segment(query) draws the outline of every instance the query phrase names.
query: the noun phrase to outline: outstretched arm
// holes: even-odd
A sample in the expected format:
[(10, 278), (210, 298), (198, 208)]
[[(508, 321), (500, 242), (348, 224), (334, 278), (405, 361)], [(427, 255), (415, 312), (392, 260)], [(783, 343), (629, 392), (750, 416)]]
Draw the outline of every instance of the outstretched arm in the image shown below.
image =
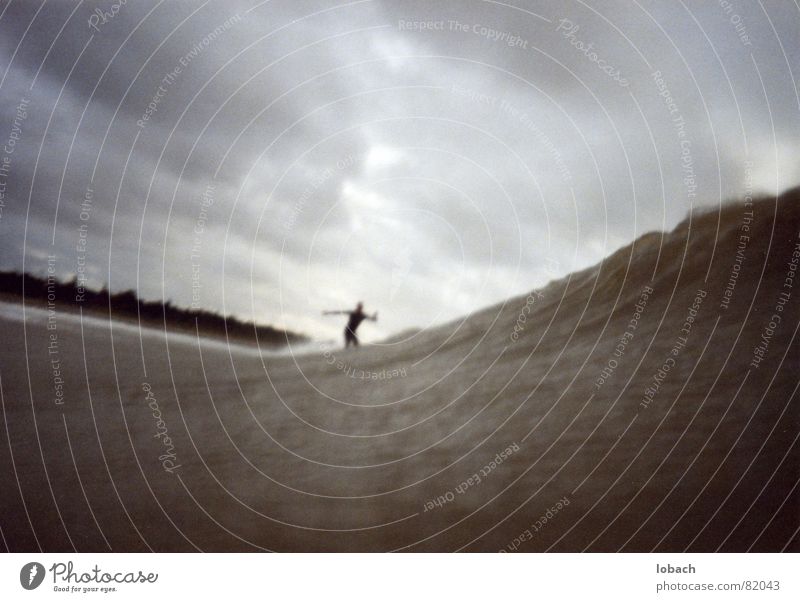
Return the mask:
[(372, 315), (374, 316), (369, 317), (370, 320), (376, 322), (378, 318), (378, 313), (377, 311)]
[(347, 311), (324, 311), (323, 310), (322, 315), (337, 315), (348, 314), (351, 312)]

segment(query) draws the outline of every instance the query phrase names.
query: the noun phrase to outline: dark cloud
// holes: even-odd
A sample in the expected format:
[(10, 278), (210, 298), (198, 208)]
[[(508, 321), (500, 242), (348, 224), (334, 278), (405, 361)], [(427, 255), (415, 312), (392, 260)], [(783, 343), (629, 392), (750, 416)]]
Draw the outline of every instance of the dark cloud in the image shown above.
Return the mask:
[[(92, 283), (191, 304), (193, 268), (202, 275), (201, 305), (310, 332), (336, 336), (340, 325), (321, 321), (318, 310), (350, 305), (359, 298), (385, 310), (375, 334), (452, 318), (595, 262), (645, 231), (672, 227), (694, 206), (715, 204), (742, 193), (748, 176), (757, 190), (785, 189), (800, 179), (795, 157), (800, 137), (800, 104), (790, 68), (800, 60), (800, 15), (793, 5), (743, 5), (727, 10), (718, 4), (526, 4), (524, 8), (490, 2), (365, 2), (336, 7), (322, 1), (282, 2), (128, 2), (94, 28), (88, 22), (96, 10), (110, 11), (113, 3), (9, 3), (0, 20), (2, 142), (10, 136), (21, 99), (30, 100), (12, 158), (1, 222), (2, 268), (43, 269), (48, 253), (56, 253), (64, 276), (75, 271), (74, 243), (88, 189), (92, 195), (88, 242)], [(673, 104), (669, 106), (651, 74), (659, 70)]]

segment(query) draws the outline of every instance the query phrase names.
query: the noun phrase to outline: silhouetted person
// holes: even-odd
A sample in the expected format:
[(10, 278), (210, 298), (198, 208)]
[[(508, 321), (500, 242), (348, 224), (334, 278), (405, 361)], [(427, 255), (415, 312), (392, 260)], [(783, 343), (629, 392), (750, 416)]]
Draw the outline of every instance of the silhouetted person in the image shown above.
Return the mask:
[(344, 330), (345, 348), (352, 344), (357, 347), (360, 344), (356, 335), (356, 331), (361, 322), (367, 319), (373, 321), (377, 321), (377, 312), (371, 316), (367, 315), (363, 310), (363, 303), (359, 301), (355, 310), (333, 311), (325, 311), (322, 315), (349, 315), (349, 320)]

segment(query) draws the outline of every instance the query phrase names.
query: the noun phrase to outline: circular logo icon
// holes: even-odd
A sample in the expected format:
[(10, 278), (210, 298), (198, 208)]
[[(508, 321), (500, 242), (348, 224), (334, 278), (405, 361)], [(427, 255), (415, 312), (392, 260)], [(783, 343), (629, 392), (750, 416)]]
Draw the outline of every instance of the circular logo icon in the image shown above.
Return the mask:
[(20, 582), (23, 588), (27, 590), (32, 590), (37, 588), (43, 582), (45, 575), (45, 570), (43, 565), (37, 562), (31, 562), (24, 565), (20, 571)]

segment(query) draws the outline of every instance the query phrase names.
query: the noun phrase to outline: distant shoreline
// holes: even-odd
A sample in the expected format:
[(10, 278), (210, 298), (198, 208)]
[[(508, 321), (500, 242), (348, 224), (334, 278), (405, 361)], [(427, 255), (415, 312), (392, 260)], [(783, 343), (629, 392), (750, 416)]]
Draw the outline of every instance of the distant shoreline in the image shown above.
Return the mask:
[(0, 272), (0, 301), (30, 305), (40, 309), (78, 314), (80, 310), (95, 317), (118, 320), (128, 323), (156, 329), (195, 335), (198, 331), (203, 336), (224, 340), (231, 339), (241, 343), (277, 348), (309, 341), (307, 336), (245, 321), (211, 312), (186, 309), (175, 306), (169, 302), (143, 301), (132, 291), (112, 293), (105, 289), (98, 291), (81, 288), (79, 297), (75, 281), (60, 282), (50, 278), (46, 279), (17, 272)]

